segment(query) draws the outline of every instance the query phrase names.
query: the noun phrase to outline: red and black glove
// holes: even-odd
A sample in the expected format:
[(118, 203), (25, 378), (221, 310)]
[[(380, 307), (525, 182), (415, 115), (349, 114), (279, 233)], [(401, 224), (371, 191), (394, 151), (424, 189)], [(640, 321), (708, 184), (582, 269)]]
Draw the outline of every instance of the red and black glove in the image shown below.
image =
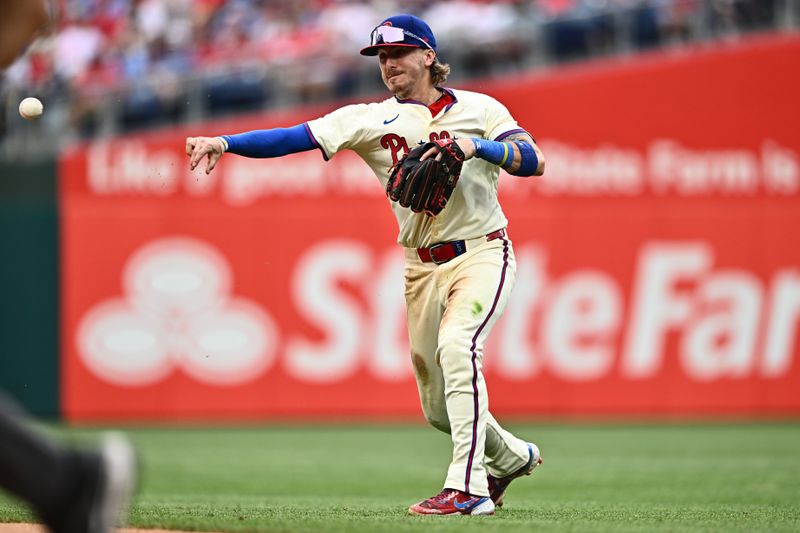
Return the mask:
[[(447, 138), (421, 145), (413, 149), (392, 167), (391, 172), (386, 188), (386, 193), (389, 198), (404, 207), (410, 208), (413, 212), (423, 212), (430, 216), (437, 216), (445, 206), (457, 184), (465, 156), (462, 150), (454, 140)], [(433, 146), (438, 148), (441, 157), (438, 161), (434, 155), (421, 162), (420, 157)]]

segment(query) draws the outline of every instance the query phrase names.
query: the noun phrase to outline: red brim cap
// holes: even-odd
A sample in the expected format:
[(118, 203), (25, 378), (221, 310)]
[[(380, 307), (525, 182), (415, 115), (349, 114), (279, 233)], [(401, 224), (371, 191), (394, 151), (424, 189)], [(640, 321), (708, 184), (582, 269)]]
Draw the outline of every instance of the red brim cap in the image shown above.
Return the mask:
[(366, 56), (377, 56), (380, 48), (395, 47), (400, 47), (421, 48), (425, 49), (426, 47), (418, 45), (413, 44), (393, 43), (382, 43), (380, 44), (372, 45), (361, 49), (360, 54)]

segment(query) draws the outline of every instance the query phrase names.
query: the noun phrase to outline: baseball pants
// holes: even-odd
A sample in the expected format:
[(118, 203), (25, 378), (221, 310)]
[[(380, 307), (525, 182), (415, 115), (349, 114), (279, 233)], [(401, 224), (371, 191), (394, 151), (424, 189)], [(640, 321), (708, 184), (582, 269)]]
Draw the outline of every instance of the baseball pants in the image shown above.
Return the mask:
[(463, 491), (476, 496), (488, 496), (487, 471), (497, 477), (509, 475), (524, 465), (529, 459), (527, 444), (502, 428), (488, 410), (487, 390), (482, 371), (483, 351), (488, 335), (506, 307), (515, 276), (516, 266), (510, 241), (503, 237), (466, 248), (467, 252), (443, 264), (423, 263), (414, 248), (406, 248), (405, 291), (409, 334), (412, 357), (422, 408), (426, 419), (436, 428), (451, 435), (453, 444), (453, 455), (444, 487)]

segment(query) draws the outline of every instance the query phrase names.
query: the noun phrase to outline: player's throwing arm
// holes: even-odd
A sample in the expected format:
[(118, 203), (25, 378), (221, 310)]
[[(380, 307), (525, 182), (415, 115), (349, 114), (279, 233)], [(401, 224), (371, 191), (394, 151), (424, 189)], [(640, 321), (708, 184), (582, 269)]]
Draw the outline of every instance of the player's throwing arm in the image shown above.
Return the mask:
[(214, 137), (187, 137), (186, 142), (186, 153), (190, 160), (190, 170), (194, 170), (205, 157), (208, 161), (205, 170), (207, 175), (213, 170), (224, 153), (229, 152), (239, 155), (254, 158), (272, 158), (314, 149), (318, 147), (308, 129), (307, 125), (303, 123), (291, 127), (249, 131), (244, 133)]

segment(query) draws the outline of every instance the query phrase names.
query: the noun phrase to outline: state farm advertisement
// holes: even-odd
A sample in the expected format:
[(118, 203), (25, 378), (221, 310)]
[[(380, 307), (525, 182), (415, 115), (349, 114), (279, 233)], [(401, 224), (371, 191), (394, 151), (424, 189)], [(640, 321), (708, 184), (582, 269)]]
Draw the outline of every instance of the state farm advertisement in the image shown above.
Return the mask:
[[(800, 83), (800, 38), (775, 36), (723, 45), (716, 50), (694, 49), (468, 86), (499, 98), (537, 139), (547, 158), (546, 176), (537, 179), (501, 175), (500, 193), (518, 263), (516, 283), (506, 313), (493, 331), (484, 356), (492, 412), (497, 416), (570, 415), (800, 415), (800, 146), (800, 101), (790, 89)], [(183, 145), (186, 135), (212, 135), (300, 123), (331, 109), (322, 107), (207, 124), (186, 130), (116, 138), (79, 147), (65, 154), (61, 162), (62, 268), (62, 405), (69, 420), (215, 420), (421, 417), (405, 326), (402, 250), (394, 243), (397, 229), (383, 191), (364, 163), (347, 151), (324, 163), (319, 150), (266, 161), (226, 155), (212, 175), (189, 171)]]

